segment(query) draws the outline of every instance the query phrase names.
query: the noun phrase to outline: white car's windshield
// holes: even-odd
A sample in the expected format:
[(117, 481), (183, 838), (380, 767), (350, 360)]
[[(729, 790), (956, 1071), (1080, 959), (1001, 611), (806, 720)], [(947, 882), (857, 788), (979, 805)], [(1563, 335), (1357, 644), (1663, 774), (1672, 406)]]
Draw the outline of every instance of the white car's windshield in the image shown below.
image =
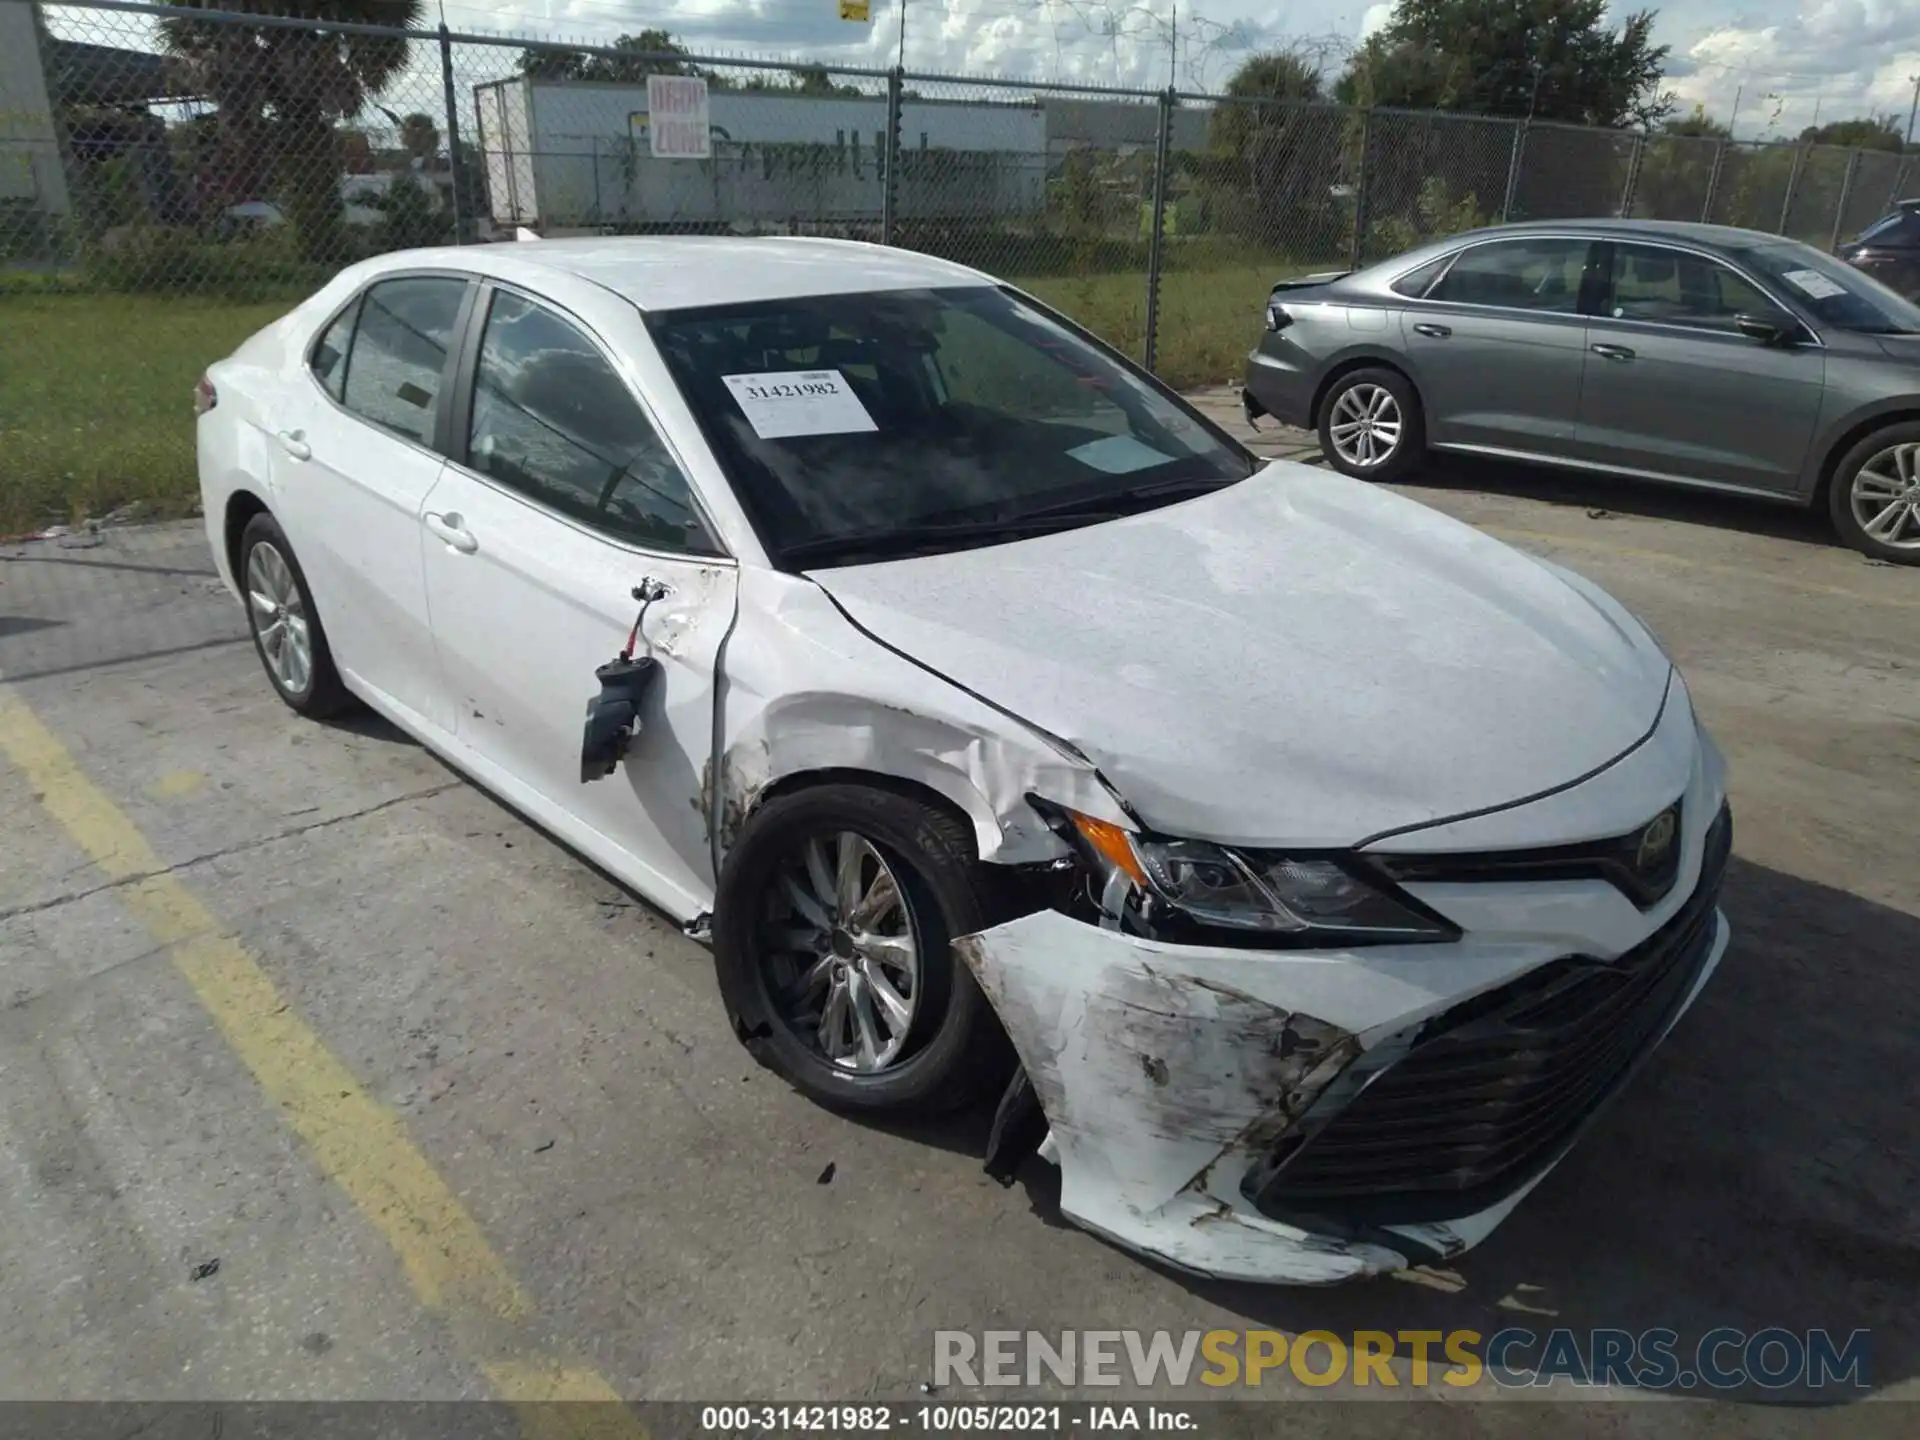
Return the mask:
[(1259, 462), (1169, 393), (1024, 300), (993, 287), (972, 287), (795, 298), (649, 315), (648, 324), (674, 377), (776, 562), (797, 568), (959, 548), (1095, 521), (1247, 478)]
[(1838, 329), (1875, 334), (1920, 333), (1920, 309), (1890, 288), (1861, 271), (1810, 246), (1786, 238), (1747, 245), (1728, 245), (1728, 252), (1774, 284), (1789, 291), (1795, 301), (1813, 313), (1819, 320)]

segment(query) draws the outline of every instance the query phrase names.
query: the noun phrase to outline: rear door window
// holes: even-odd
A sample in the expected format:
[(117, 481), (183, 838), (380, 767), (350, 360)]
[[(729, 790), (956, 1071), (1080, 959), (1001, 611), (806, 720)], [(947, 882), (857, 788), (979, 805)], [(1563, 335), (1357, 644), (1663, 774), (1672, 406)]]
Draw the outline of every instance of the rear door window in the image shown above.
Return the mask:
[(1395, 280), (1391, 287), (1396, 293), (1412, 298), (1425, 297), (1435, 280), (1454, 258), (1452, 253), (1428, 262)]
[(432, 441), (439, 394), (467, 281), (447, 276), (410, 276), (376, 283), (364, 295), (344, 377), (341, 400), (348, 410), (395, 434), (426, 444)]
[(1425, 299), (1547, 313), (1577, 314), (1590, 241), (1570, 238), (1532, 237), (1478, 244), (1461, 253)]
[(310, 366), (316, 378), (329, 395), (337, 402), (341, 399), (354, 327), (361, 301), (357, 298), (334, 319), (315, 346), (310, 359)]

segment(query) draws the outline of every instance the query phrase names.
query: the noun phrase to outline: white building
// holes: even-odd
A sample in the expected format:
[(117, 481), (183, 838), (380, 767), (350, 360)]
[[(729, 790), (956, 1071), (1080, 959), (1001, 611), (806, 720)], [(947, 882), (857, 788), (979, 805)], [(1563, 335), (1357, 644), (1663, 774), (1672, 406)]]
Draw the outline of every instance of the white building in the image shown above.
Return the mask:
[[(775, 92), (714, 91), (709, 98), (714, 158), (707, 161), (654, 159), (650, 152), (646, 87), (630, 84), (552, 81), (517, 77), (476, 86), (475, 97), (493, 217), (501, 225), (539, 225), (547, 229), (616, 224), (753, 224), (878, 219), (883, 211), (886, 97), (814, 97)], [(901, 218), (980, 219), (1042, 211), (1048, 160), (1045, 113), (1031, 100), (989, 104), (907, 100), (902, 105), (902, 165), (897, 202)]]

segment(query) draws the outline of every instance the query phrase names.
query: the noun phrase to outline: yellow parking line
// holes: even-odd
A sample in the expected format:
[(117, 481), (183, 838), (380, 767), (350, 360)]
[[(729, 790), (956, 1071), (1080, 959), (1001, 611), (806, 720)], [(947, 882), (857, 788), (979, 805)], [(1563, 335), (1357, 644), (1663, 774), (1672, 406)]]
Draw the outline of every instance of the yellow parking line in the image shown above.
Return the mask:
[(1698, 560), (1692, 557), (1655, 549), (1629, 547), (1583, 537), (1573, 537), (1495, 524), (1477, 524), (1476, 528), (1504, 540), (1561, 546), (1674, 565), (1693, 571), (1726, 575), (1745, 580), (1760, 580), (1804, 592), (1893, 608), (1920, 609), (1920, 597), (1914, 598), (1866, 594), (1852, 589), (1804, 580), (1755, 567), (1745, 567)]
[(311, 1152), (323, 1173), (347, 1195), (391, 1248), (419, 1302), (445, 1319), (500, 1398), (522, 1407), (521, 1422), (529, 1436), (645, 1437), (645, 1429), (625, 1406), (547, 1406), (548, 1401), (620, 1401), (614, 1387), (592, 1370), (501, 1341), (501, 1331), (530, 1316), (532, 1304), (459, 1199), (410, 1140), (399, 1117), (370, 1095), (282, 996), (258, 961), (164, 865), (128, 817), (84, 775), (60, 741), (22, 701), (0, 690), (0, 749), (37, 789), (40, 802), (111, 881), (123, 882), (117, 897), (170, 956), (230, 1045)]

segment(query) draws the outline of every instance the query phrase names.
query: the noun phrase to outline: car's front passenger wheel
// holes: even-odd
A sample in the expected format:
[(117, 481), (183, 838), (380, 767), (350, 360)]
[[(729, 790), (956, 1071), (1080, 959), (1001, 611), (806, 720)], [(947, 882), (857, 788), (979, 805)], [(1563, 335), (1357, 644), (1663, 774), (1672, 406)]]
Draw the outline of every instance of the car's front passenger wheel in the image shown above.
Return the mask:
[(250, 518), (240, 537), (235, 574), (245, 596), (250, 632), (268, 678), (284, 702), (301, 715), (317, 719), (329, 718), (352, 708), (356, 702), (338, 675), (308, 584), (284, 532), (270, 514), (262, 512)]
[(1829, 492), (1830, 515), (1837, 533), (1847, 544), (1875, 558), (1906, 565), (1920, 565), (1920, 423), (1891, 425), (1864, 438), (1842, 458), (1835, 470)]
[(827, 784), (772, 799), (752, 815), (724, 864), (715, 905), (713, 936), (718, 982), (737, 1031), (757, 1060), (821, 1103), (852, 1110), (900, 1114), (953, 1110), (1003, 1085), (1011, 1069), (1011, 1048), (969, 971), (951, 954), (951, 940), (1001, 919), (992, 869), (975, 859), (970, 829), (952, 814), (894, 791), (854, 784)]
[(1400, 372), (1384, 367), (1367, 367), (1341, 376), (1322, 399), (1317, 429), (1324, 453), (1333, 467), (1354, 478), (1377, 481), (1401, 480), (1423, 461), (1425, 450), (1424, 423), (1418, 397), (1410, 382)]

